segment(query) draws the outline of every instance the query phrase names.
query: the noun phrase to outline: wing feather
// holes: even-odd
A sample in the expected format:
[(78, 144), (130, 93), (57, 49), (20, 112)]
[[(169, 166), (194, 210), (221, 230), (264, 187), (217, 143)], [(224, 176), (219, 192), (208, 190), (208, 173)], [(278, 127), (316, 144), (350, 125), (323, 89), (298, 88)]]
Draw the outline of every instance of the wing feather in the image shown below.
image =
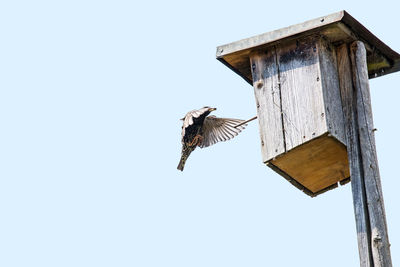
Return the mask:
[(225, 140), (228, 140), (234, 137), (231, 133), (230, 135), (228, 128), (227, 127), (225, 128), (221, 128), (221, 130), (224, 134), (227, 139)]
[(212, 130), (214, 134), (214, 137), (215, 141), (214, 143), (222, 141), (223, 141), (221, 134), (219, 133), (219, 129), (215, 128), (212, 129)]
[(210, 129), (209, 134), (209, 138), (206, 138), (206, 141), (208, 141), (208, 145), (211, 145), (215, 143), (217, 138), (216, 137), (214, 130), (215, 129)]
[(204, 120), (203, 129), (203, 141), (200, 145), (201, 148), (207, 147), (212, 145), (218, 142), (230, 140), (240, 133), (245, 127), (248, 124), (245, 124), (236, 128), (233, 127), (243, 122), (244, 120), (228, 118), (218, 118), (214, 116), (209, 116)]

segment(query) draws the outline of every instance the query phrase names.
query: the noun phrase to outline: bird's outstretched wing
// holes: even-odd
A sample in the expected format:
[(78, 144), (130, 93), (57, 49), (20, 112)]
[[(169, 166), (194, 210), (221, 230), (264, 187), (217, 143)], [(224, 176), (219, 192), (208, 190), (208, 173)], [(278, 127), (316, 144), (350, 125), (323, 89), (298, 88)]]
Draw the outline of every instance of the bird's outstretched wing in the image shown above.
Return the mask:
[(233, 127), (243, 122), (245, 120), (226, 118), (218, 118), (214, 116), (209, 116), (204, 120), (203, 129), (203, 141), (199, 146), (202, 148), (210, 146), (218, 142), (222, 141), (226, 141), (232, 138), (240, 133), (244, 129), (247, 124), (245, 124), (236, 128)]

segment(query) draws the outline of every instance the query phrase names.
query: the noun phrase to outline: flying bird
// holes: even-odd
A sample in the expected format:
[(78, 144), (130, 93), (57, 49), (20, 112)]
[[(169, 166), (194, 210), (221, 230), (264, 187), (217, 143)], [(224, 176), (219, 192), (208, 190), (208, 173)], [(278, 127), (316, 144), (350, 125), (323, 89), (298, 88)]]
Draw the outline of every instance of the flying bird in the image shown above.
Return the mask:
[(206, 106), (200, 109), (188, 112), (183, 119), (182, 134), (182, 147), (181, 158), (177, 169), (183, 171), (187, 159), (197, 146), (204, 148), (221, 141), (225, 141), (231, 139), (243, 130), (247, 124), (243, 124), (244, 120), (227, 118), (219, 118), (215, 116), (207, 116), (213, 111), (217, 109)]

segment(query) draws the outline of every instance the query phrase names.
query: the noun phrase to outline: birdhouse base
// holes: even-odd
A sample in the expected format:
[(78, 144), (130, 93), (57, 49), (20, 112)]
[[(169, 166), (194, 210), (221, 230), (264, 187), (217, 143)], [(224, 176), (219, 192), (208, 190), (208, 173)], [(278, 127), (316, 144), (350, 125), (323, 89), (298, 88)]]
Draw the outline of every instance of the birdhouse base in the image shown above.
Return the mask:
[(305, 193), (313, 197), (326, 191), (338, 187), (338, 182), (344, 184), (350, 181), (350, 175), (347, 152), (345, 145), (329, 134), (325, 134), (299, 146), (273, 159), (266, 162), (267, 165)]

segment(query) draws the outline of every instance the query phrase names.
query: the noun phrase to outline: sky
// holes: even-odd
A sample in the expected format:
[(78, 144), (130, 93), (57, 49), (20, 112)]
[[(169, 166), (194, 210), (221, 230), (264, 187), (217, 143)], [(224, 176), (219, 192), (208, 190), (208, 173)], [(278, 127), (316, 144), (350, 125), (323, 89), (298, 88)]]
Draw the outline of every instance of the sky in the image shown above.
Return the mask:
[[(256, 110), (253, 88), (241, 78), (214, 58), (217, 46), (315, 18), (345, 9), (395, 51), (400, 52), (400, 37), (398, 33), (398, 9), (396, 1), (365, 2), (343, 1), (211, 1), (2, 1), (0, 5), (0, 161), (0, 266), (183, 266), (358, 266), (359, 262), (355, 224), (350, 183), (314, 198), (308, 197), (262, 163), (257, 121), (251, 122), (244, 132), (231, 141), (192, 152), (183, 173), (176, 169), (180, 156), (181, 119), (187, 111), (208, 105), (218, 108), (213, 115), (246, 119), (255, 116)], [(387, 218), (393, 265), (400, 265), (400, 216), (398, 211), (400, 181), (398, 177), (399, 126), (398, 121), (400, 72), (370, 80), (377, 149)]]

